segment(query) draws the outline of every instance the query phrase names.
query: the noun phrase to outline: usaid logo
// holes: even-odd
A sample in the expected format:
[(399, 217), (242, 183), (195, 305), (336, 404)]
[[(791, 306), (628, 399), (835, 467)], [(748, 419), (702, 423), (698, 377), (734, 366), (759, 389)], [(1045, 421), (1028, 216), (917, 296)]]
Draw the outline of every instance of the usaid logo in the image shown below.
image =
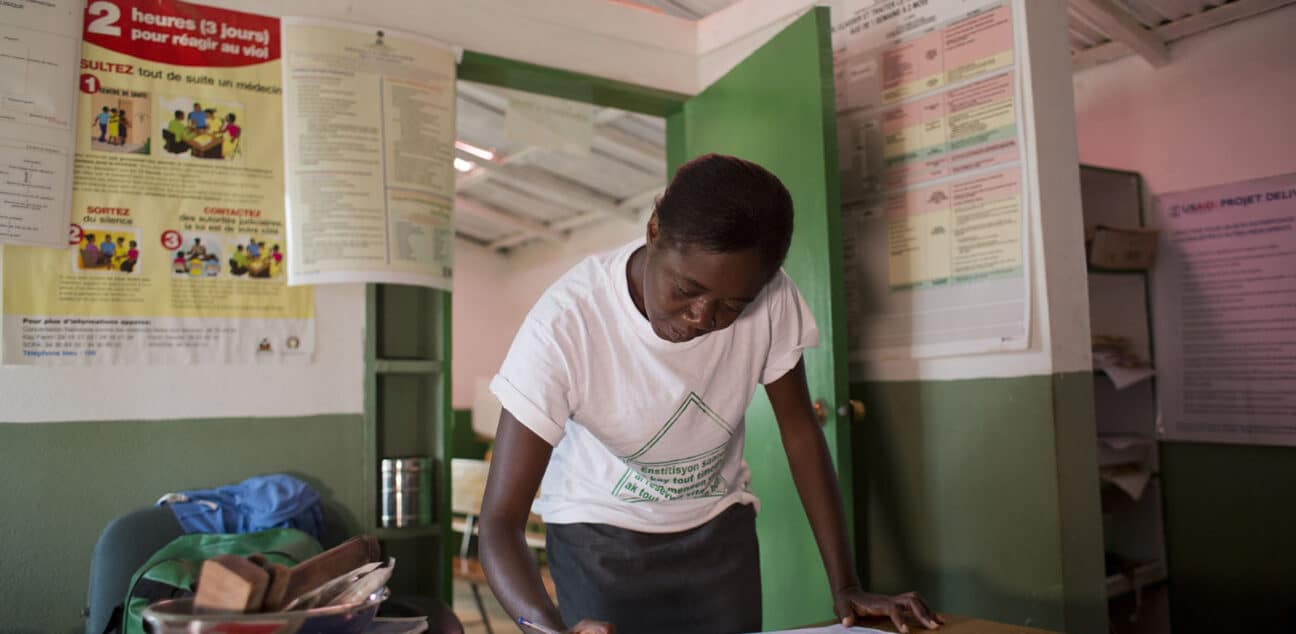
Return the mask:
[(1212, 200), (1193, 203), (1181, 204), (1174, 204), (1169, 206), (1169, 213), (1172, 218), (1179, 218), (1184, 215), (1191, 214), (1203, 213), (1214, 210), (1217, 206), (1217, 202)]

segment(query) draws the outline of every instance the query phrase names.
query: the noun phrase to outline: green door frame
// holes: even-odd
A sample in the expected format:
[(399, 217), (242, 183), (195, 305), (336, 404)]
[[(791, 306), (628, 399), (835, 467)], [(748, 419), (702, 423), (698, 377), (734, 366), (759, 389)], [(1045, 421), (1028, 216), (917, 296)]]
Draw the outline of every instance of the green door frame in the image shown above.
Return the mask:
[(458, 67), (458, 79), (597, 105), (665, 118), (679, 110), (691, 96), (682, 94), (509, 59), (466, 50)]

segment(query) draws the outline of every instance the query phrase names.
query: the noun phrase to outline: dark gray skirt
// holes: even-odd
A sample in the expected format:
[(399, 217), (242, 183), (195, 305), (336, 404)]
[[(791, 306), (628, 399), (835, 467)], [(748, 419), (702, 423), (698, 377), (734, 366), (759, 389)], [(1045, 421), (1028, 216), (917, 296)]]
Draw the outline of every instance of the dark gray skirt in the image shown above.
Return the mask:
[(614, 623), (619, 634), (724, 634), (761, 631), (761, 593), (759, 555), (755, 527), (755, 511), (751, 505), (735, 504), (708, 523), (687, 531), (662, 534), (633, 531), (600, 524), (547, 524), (547, 556), (558, 594), (560, 611), (569, 628), (584, 618)]

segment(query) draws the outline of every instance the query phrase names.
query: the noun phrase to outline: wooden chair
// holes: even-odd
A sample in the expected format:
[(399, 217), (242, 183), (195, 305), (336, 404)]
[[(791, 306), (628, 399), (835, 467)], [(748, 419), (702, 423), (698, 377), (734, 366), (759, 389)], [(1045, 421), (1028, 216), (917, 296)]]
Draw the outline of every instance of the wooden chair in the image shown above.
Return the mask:
[[(452, 460), (451, 476), (452, 494), (451, 498), (452, 530), (462, 535), (458, 557), (453, 560), (453, 576), (468, 583), (485, 628), (488, 634), (494, 634), (481, 594), (480, 585), (486, 585), (487, 581), (479, 559), (471, 553), (471, 542), (478, 530), (478, 523), (489, 466), (488, 461), (456, 458)], [(528, 548), (542, 552), (545, 548), (545, 537), (543, 532), (528, 530), (525, 535)], [(541, 566), (541, 578), (551, 598), (557, 595), (547, 568)], [(533, 515), (532, 524), (540, 524), (539, 518)]]

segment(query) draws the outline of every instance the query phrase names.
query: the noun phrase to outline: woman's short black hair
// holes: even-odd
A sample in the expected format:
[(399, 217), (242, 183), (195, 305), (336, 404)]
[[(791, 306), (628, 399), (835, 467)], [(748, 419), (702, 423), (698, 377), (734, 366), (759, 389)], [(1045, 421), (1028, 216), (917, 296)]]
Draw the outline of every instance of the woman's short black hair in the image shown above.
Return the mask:
[(733, 156), (706, 153), (681, 166), (672, 181), (657, 202), (655, 208), (660, 235), (669, 244), (676, 247), (697, 247), (711, 253), (727, 253), (755, 248), (759, 250), (771, 274), (783, 263), (790, 245), (793, 228), (793, 203), (789, 192), (777, 177), (759, 165)]

